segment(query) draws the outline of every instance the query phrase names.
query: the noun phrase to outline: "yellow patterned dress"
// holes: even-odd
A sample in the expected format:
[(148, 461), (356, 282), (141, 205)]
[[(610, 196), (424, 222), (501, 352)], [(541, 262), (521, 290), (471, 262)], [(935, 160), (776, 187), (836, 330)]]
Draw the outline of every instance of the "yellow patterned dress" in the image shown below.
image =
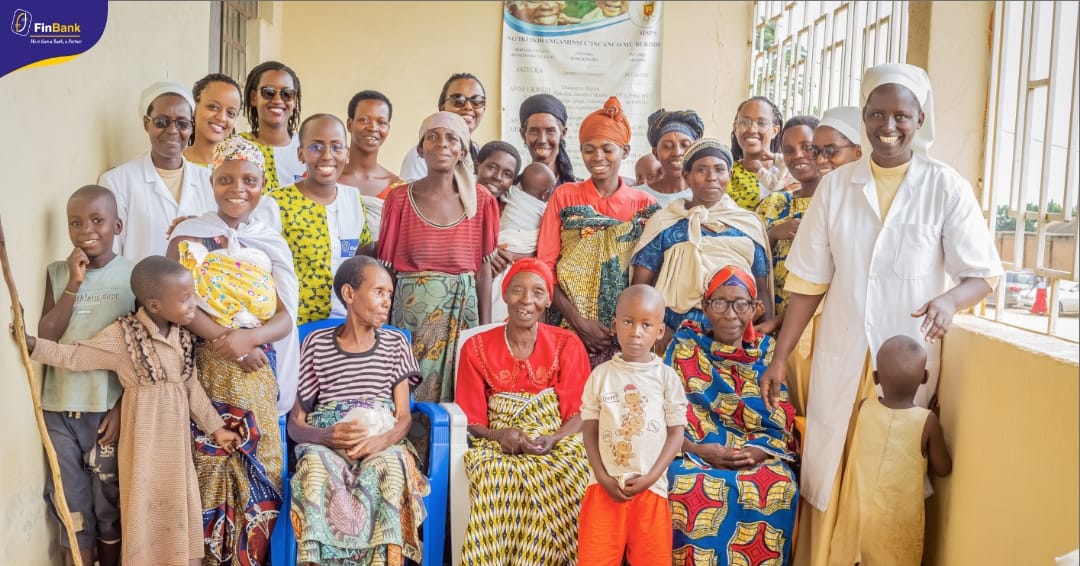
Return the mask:
[[(283, 236), (292, 252), (295, 271), (299, 281), (299, 303), (297, 325), (328, 318), (331, 312), (334, 269), (334, 249), (328, 217), (327, 207), (309, 198), (294, 184), (268, 192), (278, 206)], [(363, 207), (357, 190), (350, 187), (357, 198), (355, 202), (335, 202), (336, 207), (350, 207), (356, 225), (336, 227), (340, 240), (358, 248), (371, 245), (374, 239), (367, 225)], [(339, 201), (347, 198), (339, 185)], [(338, 255), (347, 254), (348, 250), (343, 249)]]
[(767, 335), (757, 337), (754, 342), (731, 346), (713, 340), (698, 323), (687, 320), (676, 333), (665, 362), (675, 369), (683, 382), (689, 404), (685, 439), (697, 444), (718, 444), (731, 448), (758, 448), (770, 456), (754, 467), (738, 470), (715, 468), (698, 456), (687, 452), (676, 458), (668, 468), (669, 496), (673, 521), (673, 555), (675, 564), (691, 566), (732, 564), (781, 566), (788, 563), (798, 501), (797, 478), (791, 467), (796, 458), (792, 432), (794, 411), (783, 388), (779, 406), (770, 412), (765, 408), (757, 382), (772, 358), (773, 339)]
[[(267, 352), (271, 365), (248, 374), (234, 361), (217, 356), (207, 342), (200, 342), (195, 350), (199, 381), (228, 428), (242, 436), (240, 449), (230, 456), (199, 433), (195, 437), (193, 456), (201, 496), (205, 553), (203, 565), (268, 565), (269, 539), (282, 503), (281, 490), (282, 455), (276, 403), (278, 388), (273, 369), (273, 349)], [(192, 273), (202, 309), (220, 325), (227, 328), (253, 327), (268, 320), (276, 313), (277, 297), (269, 258), (259, 250), (243, 248), (228, 255), (225, 250), (209, 251), (200, 243), (185, 241), (180, 243), (180, 262)]]
[[(770, 230), (776, 225), (794, 219), (801, 219), (810, 204), (811, 197), (798, 196), (792, 191), (785, 190), (773, 193), (761, 201), (756, 212), (765, 222), (766, 230)], [(779, 315), (785, 312), (788, 300), (788, 292), (784, 290), (784, 285), (788, 272), (785, 266), (785, 261), (791, 248), (792, 240), (779, 240), (773, 245), (772, 256), (775, 297), (775, 314)]]
[(736, 161), (732, 168), (729, 182), (726, 191), (729, 196), (742, 208), (752, 212), (756, 210), (762, 199), (762, 192), (757, 175), (744, 167), (741, 162)]

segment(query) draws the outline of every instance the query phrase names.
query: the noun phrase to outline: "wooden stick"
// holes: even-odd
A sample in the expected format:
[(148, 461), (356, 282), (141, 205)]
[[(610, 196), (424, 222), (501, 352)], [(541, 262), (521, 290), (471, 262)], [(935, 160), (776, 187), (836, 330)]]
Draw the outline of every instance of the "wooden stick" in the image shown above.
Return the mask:
[(54, 487), (54, 503), (66, 531), (74, 564), (74, 566), (82, 566), (79, 548), (75, 533), (74, 524), (67, 505), (56, 453), (46, 428), (38, 387), (28, 349), (26, 339), (25, 324), (16, 286), (11, 271), (2, 224), (0, 219), (0, 267), (2, 267), (3, 277), (9, 292), (14, 322), (15, 339), (19, 347), (22, 361), (27, 375), (34, 412), (40, 436), (45, 449)]

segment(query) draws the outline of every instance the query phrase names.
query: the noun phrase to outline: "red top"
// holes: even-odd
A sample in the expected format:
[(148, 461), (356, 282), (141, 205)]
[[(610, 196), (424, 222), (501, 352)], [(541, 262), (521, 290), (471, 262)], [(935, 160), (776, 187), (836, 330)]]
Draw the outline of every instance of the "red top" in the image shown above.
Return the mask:
[(496, 250), (499, 225), (499, 214), (497, 202), (487, 189), (477, 186), (477, 213), (471, 218), (464, 218), (449, 226), (440, 226), (430, 223), (419, 215), (410, 197), (412, 185), (391, 190), (384, 203), (382, 221), (376, 252), (377, 257), (398, 272), (411, 273), (422, 271), (435, 271), (450, 274), (477, 272), (484, 258)]
[(470, 337), (462, 347), (458, 369), (455, 401), (466, 415), (468, 425), (488, 426), (487, 401), (490, 396), (504, 392), (538, 393), (552, 387), (559, 398), (560, 412), (564, 423), (579, 413), (584, 385), (590, 373), (589, 362), (583, 343), (572, 331), (541, 323), (538, 327), (536, 343), (533, 351), (527, 360), (518, 360), (511, 354), (505, 338), (505, 326), (500, 326)]
[(652, 195), (629, 186), (619, 177), (619, 186), (611, 196), (602, 199), (591, 178), (581, 182), (565, 183), (556, 188), (549, 200), (540, 225), (537, 248), (537, 258), (549, 265), (554, 272), (561, 249), (561, 212), (565, 207), (585, 205), (591, 206), (597, 213), (624, 222), (631, 220), (636, 212), (658, 202)]

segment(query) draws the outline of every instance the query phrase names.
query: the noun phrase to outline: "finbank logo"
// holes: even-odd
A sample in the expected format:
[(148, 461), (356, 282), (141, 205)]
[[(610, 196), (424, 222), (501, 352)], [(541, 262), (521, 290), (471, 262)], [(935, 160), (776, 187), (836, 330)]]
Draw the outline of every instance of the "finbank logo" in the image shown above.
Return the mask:
[(16, 9), (14, 12), (11, 27), (12, 32), (16, 35), (21, 36), (27, 36), (31, 30), (32, 18), (30, 12), (22, 9)]

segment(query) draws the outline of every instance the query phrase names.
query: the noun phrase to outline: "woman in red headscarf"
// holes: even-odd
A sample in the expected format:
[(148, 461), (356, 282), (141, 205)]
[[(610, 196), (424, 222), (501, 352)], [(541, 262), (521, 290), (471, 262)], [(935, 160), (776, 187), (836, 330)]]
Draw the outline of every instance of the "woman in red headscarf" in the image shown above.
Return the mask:
[(764, 310), (752, 275), (738, 266), (724, 266), (707, 279), (702, 307), (711, 329), (707, 332), (698, 321), (686, 320), (676, 333), (667, 353), (666, 363), (675, 369), (684, 384), (689, 406), (682, 453), (668, 468), (669, 498), (673, 516), (673, 553), (676, 563), (689, 565), (714, 564), (718, 555), (736, 564), (733, 554), (742, 554), (743, 562), (757, 564), (764, 557), (774, 558), (776, 563), (788, 563), (798, 495), (796, 477), (791, 467), (796, 457), (792, 433), (794, 410), (782, 385), (778, 406), (769, 412), (760, 395), (757, 379), (772, 360), (773, 337), (756, 333), (751, 321)]
[(558, 276), (552, 301), (559, 314), (554, 319), (575, 331), (585, 344), (593, 367), (609, 359), (617, 351), (611, 326), (617, 295), (628, 285), (631, 254), (649, 217), (659, 209), (654, 197), (625, 184), (619, 173), (621, 162), (629, 155), (630, 125), (617, 98), (611, 96), (602, 108), (588, 115), (582, 122), (579, 133), (582, 156), (590, 175), (588, 180), (561, 184), (552, 194), (541, 222), (537, 246), (537, 258), (546, 263)]
[(509, 564), (535, 566), (577, 564), (576, 542), (578, 510), (588, 479), (588, 463), (579, 432), (582, 425), (579, 412), (584, 384), (590, 371), (584, 346), (573, 332), (540, 322), (550, 302), (555, 278), (546, 264), (531, 257), (514, 262), (502, 283), (502, 293), (509, 310), (508, 322), (468, 338), (462, 346), (457, 377), (456, 401), (466, 415), (473, 446), (465, 453), (465, 466), (470, 485), (471, 511), (461, 563), (473, 565)]

